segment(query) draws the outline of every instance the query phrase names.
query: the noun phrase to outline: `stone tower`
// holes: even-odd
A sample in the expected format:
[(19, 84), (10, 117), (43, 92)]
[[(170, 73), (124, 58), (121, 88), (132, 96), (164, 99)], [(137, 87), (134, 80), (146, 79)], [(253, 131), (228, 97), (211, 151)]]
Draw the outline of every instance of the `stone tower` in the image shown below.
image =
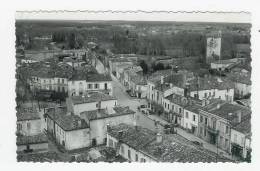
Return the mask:
[(206, 63), (210, 63), (211, 61), (218, 60), (221, 58), (221, 31), (216, 32), (218, 33), (212, 33), (207, 35), (207, 41), (206, 58)]

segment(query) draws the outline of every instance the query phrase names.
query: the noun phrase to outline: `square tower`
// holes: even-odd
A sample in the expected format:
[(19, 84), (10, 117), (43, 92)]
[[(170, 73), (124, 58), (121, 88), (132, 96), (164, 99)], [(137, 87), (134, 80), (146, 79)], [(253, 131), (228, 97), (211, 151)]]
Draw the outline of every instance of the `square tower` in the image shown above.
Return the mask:
[(218, 59), (219, 60), (221, 56), (221, 31), (220, 31), (216, 33), (212, 33), (208, 35), (207, 36), (207, 43), (206, 58), (206, 62), (209, 63), (214, 60)]

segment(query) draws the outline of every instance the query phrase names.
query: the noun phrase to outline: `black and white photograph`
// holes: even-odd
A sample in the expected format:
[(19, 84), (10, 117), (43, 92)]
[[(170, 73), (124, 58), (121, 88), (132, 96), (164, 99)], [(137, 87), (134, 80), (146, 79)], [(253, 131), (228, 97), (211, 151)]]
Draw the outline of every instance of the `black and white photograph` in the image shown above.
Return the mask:
[(234, 163), (251, 162), (251, 135), (251, 83), (251, 14), (247, 12), (215, 13), (154, 13), (138, 12), (134, 13), (93, 12), (59, 13), (32, 13), (24, 11), (17, 11), (15, 23), (16, 95), (16, 158), (18, 162), (127, 162), (148, 163), (152, 162), (209, 163), (227, 162)]

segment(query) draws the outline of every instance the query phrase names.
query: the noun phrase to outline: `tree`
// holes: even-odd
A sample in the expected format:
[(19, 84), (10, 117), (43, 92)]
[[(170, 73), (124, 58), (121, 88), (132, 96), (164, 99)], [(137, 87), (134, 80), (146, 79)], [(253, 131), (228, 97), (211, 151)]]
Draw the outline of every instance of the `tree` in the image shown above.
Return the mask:
[(148, 66), (144, 60), (141, 60), (140, 65), (143, 70), (143, 74), (147, 74), (148, 70)]

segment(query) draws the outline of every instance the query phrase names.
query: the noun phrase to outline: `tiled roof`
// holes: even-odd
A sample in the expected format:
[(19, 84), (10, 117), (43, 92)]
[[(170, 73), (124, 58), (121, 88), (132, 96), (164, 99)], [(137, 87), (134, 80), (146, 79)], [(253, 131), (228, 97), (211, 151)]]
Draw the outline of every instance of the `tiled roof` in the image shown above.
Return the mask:
[(251, 117), (249, 117), (247, 118), (241, 122), (236, 125), (235, 125), (231, 128), (239, 132), (246, 134), (249, 134), (247, 135), (251, 134)]
[(74, 71), (74, 72), (71, 79), (69, 79), (74, 81), (81, 80), (85, 80), (87, 82), (93, 82), (108, 81), (112, 81), (112, 79), (110, 75), (106, 74), (100, 74), (96, 72), (98, 71), (94, 70), (89, 70), (87, 71)]
[(71, 99), (74, 104), (80, 104), (87, 103), (96, 102), (103, 101), (116, 100), (116, 98), (107, 94), (106, 94), (99, 92), (92, 92), (94, 93), (89, 93), (88, 96), (72, 96), (68, 98), (72, 98)]
[(19, 110), (21, 111), (17, 111), (16, 117), (17, 115), (17, 121), (33, 120), (40, 120), (40, 118), (39, 114), (35, 111), (30, 112), (32, 111), (23, 111)]
[(48, 140), (45, 134), (37, 134), (39, 135), (29, 136), (17, 136), (16, 144), (19, 145), (33, 144), (42, 143), (47, 143), (48, 141)]
[(248, 73), (235, 72), (227, 74), (227, 78), (234, 82), (245, 84), (250, 85), (252, 84), (251, 79), (251, 74), (249, 73)]
[(124, 115), (132, 114), (136, 113), (132, 110), (128, 108), (130, 107), (115, 107), (113, 108), (114, 112), (112, 113), (107, 113), (109, 112), (105, 109), (100, 109), (89, 111), (82, 112), (80, 115), (81, 117), (89, 120), (104, 119), (102, 118), (114, 117)]
[(170, 95), (164, 98), (166, 99), (173, 103), (178, 105), (184, 107), (188, 105), (188, 99), (182, 96), (175, 94), (171, 94), (173, 95)]
[(72, 73), (72, 67), (67, 65), (65, 66), (64, 64), (63, 66), (54, 64), (52, 63), (49, 65), (46, 64), (42, 62), (40, 63), (36, 63), (30, 64), (30, 65), (23, 68), (23, 69), (27, 71), (27, 73), (32, 74), (30, 75), (42, 78), (52, 78), (56, 77), (61, 78), (67, 78), (71, 77)]
[[(225, 119), (232, 121), (236, 118), (237, 118), (237, 114), (235, 114), (239, 111), (241, 111), (241, 117), (243, 121), (243, 118), (247, 118), (250, 114), (251, 116), (251, 110), (246, 107), (229, 103), (224, 101), (220, 101), (213, 104), (205, 107), (202, 109), (208, 111), (208, 112), (218, 116)], [(232, 113), (232, 115), (229, 114)]]
[(60, 110), (58, 110), (54, 108), (54, 109), (48, 111), (46, 114), (49, 118), (56, 122), (56, 124), (60, 126), (63, 130), (68, 131), (76, 130), (80, 129), (84, 129), (89, 127), (86, 122), (77, 115), (75, 115), (67, 113), (66, 109), (64, 108)]
[(190, 81), (189, 82), (190, 91), (204, 90), (217, 89), (219, 90), (232, 89), (234, 88), (234, 83), (228, 79), (227, 78), (223, 78), (213, 77), (210, 76), (210, 77), (203, 78), (199, 77), (198, 79), (194, 79)]
[(203, 107), (199, 105), (193, 104), (191, 105), (189, 105), (185, 107), (185, 110), (187, 110), (197, 114), (199, 114), (199, 109), (202, 109)]
[[(156, 142), (156, 132), (143, 128), (139, 126), (136, 127), (124, 124), (120, 124), (112, 127), (108, 130), (108, 134), (115, 138), (120, 139), (122, 143), (124, 143), (141, 152), (145, 154), (150, 156), (159, 162), (216, 162), (216, 154), (205, 149), (199, 147), (195, 145), (191, 142), (177, 134), (171, 135), (163, 135), (163, 140), (160, 144)], [(218, 161), (227, 162), (229, 160), (222, 157), (218, 157)], [(119, 138), (119, 131), (124, 132)]]

